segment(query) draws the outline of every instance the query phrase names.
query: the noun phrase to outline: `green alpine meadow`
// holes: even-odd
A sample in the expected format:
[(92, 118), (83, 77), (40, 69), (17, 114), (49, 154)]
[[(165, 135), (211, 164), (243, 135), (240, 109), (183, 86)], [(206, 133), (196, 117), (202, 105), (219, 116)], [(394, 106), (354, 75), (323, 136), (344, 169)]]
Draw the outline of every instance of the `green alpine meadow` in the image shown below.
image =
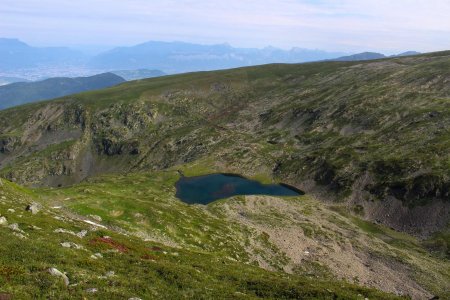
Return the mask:
[[(271, 64), (214, 71), (185, 73), (126, 82), (112, 87), (14, 107), (0, 111), (0, 299), (382, 299), (450, 299), (450, 51), (360, 61), (326, 61), (297, 64)], [(294, 193), (284, 196), (242, 192), (233, 183), (225, 184), (211, 196), (216, 200), (206, 204), (190, 204), (177, 197), (178, 180), (191, 180), (197, 194), (206, 191), (197, 180), (211, 174), (225, 174), (229, 180), (238, 175), (265, 185), (281, 183)]]

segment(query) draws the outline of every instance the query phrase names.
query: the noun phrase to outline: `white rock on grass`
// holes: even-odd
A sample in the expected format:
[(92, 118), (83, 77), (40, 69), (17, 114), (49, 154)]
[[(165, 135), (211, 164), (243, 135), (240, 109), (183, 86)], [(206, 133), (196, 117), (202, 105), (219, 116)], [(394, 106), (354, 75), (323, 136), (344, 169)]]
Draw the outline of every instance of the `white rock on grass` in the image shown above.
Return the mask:
[(59, 244), (61, 245), (61, 246), (65, 248), (71, 248), (71, 243), (69, 242), (63, 242)]
[(96, 221), (101, 222), (102, 222), (102, 218), (100, 216), (96, 215), (90, 215), (88, 216)]
[(7, 210), (9, 213), (15, 213), (15, 209), (11, 209), (11, 208)]
[(127, 299), (129, 300), (143, 300), (141, 298), (133, 297), (131, 298)]
[(61, 228), (58, 228), (54, 230), (54, 233), (66, 233), (68, 234), (75, 235), (76, 233), (72, 231)]
[(100, 253), (96, 253), (90, 256), (91, 259), (96, 259), (103, 258), (103, 255)]
[(90, 288), (85, 291), (88, 293), (97, 293), (98, 291), (98, 289), (96, 288)]
[(75, 235), (81, 238), (83, 238), (87, 235), (88, 231), (87, 230), (83, 230), (81, 231)]
[(83, 222), (84, 222), (91, 225), (102, 228), (106, 229), (107, 227), (103, 225), (99, 224), (96, 223), (89, 220), (83, 220)]
[(8, 226), (11, 230), (12, 230), (16, 232), (25, 233), (24, 231), (20, 229), (18, 224), (16, 223), (14, 223)]
[(26, 239), (28, 238), (21, 233), (15, 232), (13, 232), (13, 235), (19, 237), (21, 239)]
[(42, 205), (36, 202), (32, 202), (34, 203), (27, 205), (26, 210), (26, 211), (30, 211), (32, 214), (36, 214), (42, 209)]
[(7, 226), (8, 224), (8, 222), (6, 218), (2, 216), (0, 218), (0, 226)]
[(114, 271), (109, 271), (105, 273), (105, 275), (97, 277), (100, 279), (105, 279), (116, 276)]
[(65, 285), (68, 286), (69, 284), (69, 278), (63, 273), (57, 269), (55, 268), (51, 268), (47, 270), (49, 271), (49, 273), (53, 276), (61, 277), (63, 280)]
[(115, 272), (113, 271), (110, 271), (106, 272), (105, 276), (107, 277), (111, 277), (115, 276)]
[(86, 236), (88, 232), (87, 230), (83, 230), (78, 233), (76, 233), (73, 231), (67, 230), (62, 228), (58, 228), (54, 230), (54, 233), (64, 233), (79, 237), (80, 238), (82, 238)]
[(83, 249), (84, 249), (84, 247), (75, 243), (71, 242), (64, 242), (60, 244), (62, 247), (66, 248)]

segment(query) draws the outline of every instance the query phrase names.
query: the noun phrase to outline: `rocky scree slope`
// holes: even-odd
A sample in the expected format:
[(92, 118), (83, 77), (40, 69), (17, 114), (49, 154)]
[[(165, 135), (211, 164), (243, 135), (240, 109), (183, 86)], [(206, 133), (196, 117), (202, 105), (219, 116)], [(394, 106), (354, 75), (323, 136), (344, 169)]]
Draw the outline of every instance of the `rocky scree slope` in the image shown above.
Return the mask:
[(292, 184), (322, 198), (347, 203), (349, 209), (370, 220), (419, 235), (427, 235), (448, 225), (450, 210), (450, 52), (440, 52), (431, 54), (363, 62), (325, 62), (295, 65), (270, 65), (212, 72), (192, 73), (127, 83), (105, 90), (81, 94), (41, 103), (27, 105), (0, 111), (0, 175), (23, 184), (35, 186), (62, 186), (72, 184), (99, 173), (162, 169), (199, 159), (211, 158), (211, 164), (220, 166), (222, 171), (231, 171), (250, 176), (261, 174)]

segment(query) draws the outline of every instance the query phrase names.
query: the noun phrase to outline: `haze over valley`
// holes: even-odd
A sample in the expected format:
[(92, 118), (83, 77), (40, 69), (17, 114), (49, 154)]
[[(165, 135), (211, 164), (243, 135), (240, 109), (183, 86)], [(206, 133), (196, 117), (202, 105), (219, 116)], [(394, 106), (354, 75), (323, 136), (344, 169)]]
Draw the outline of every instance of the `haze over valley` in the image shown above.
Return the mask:
[[(33, 47), (17, 39), (0, 38), (0, 75), (5, 83), (10, 77), (10, 83), (21, 79), (32, 80), (40, 80), (52, 77), (69, 77), (90, 76), (106, 72), (114, 72), (118, 70), (133, 70), (146, 69), (158, 72), (150, 76), (188, 72), (224, 69), (273, 63), (300, 63), (325, 60), (363, 60), (387, 57), (380, 53), (362, 53), (359, 58), (344, 52), (316, 50), (295, 47), (289, 50), (285, 50), (269, 46), (262, 48), (235, 48), (226, 43), (213, 45), (197, 44), (182, 42), (165, 42), (151, 41), (128, 47), (118, 47), (93, 55), (86, 54), (78, 50), (74, 50), (67, 47)], [(406, 51), (406, 55), (420, 54), (413, 51)], [(139, 76), (135, 79), (145, 78)]]

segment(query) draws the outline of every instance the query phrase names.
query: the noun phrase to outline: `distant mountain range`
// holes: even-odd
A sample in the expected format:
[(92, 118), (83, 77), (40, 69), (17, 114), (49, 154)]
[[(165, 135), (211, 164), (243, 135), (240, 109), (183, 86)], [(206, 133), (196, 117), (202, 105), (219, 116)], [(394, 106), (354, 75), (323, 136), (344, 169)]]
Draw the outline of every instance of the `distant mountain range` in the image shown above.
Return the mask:
[[(49, 47), (43, 48), (33, 47), (16, 39), (8, 39), (0, 38), (0, 109), (31, 102), (59, 97), (75, 93), (109, 87), (127, 81), (162, 76), (169, 74), (196, 71), (204, 71), (274, 63), (297, 63), (328, 60), (337, 61), (360, 61), (387, 58), (383, 53), (367, 52), (350, 55), (344, 55), (340, 52), (330, 52), (297, 48), (286, 50), (270, 47), (261, 49), (253, 48), (235, 48), (227, 44), (203, 45), (181, 42), (161, 42), (153, 41), (130, 47), (118, 47), (95, 56), (88, 56), (79, 51), (61, 47)], [(409, 51), (390, 57), (415, 55), (419, 52)], [(37, 78), (41, 81), (28, 82)]]
[(420, 52), (412, 51), (408, 51), (395, 55), (387, 56), (383, 54), (374, 52), (365, 52), (347, 56), (343, 56), (335, 59), (330, 59), (333, 61), (363, 61), (368, 60), (381, 59), (391, 57), (396, 57), (409, 56), (416, 55), (420, 54)]
[(422, 53), (415, 51), (407, 51), (396, 55), (390, 56), (392, 57), (396, 57), (411, 56), (418, 55)]
[(16, 39), (10, 39), (0, 38), (0, 71), (16, 70), (22, 68), (57, 66), (63, 65), (84, 63), (87, 58), (83, 53), (64, 47), (48, 47), (42, 48), (32, 47)]
[(297, 48), (289, 50), (284, 50), (271, 47), (267, 47), (262, 49), (250, 48), (235, 48), (227, 44), (209, 45), (203, 45), (180, 42), (157, 42), (153, 41), (130, 47), (120, 47), (100, 54), (94, 57), (89, 61), (89, 65), (93, 68), (98, 69), (125, 69), (156, 68), (168, 73), (176, 73), (230, 68), (271, 63), (296, 63), (314, 61), (335, 58), (345, 54), (341, 52), (330, 52)]
[(121, 77), (112, 73), (105, 73), (89, 77), (69, 78), (52, 78), (36, 82), (21, 82), (0, 86), (0, 109), (2, 109), (18, 105), (37, 101), (50, 99), (64, 96), (80, 92), (106, 88), (125, 82), (125, 80)]
[[(36, 78), (88, 76), (105, 72), (114, 72), (128, 80), (138, 79), (185, 72), (214, 70), (273, 63), (298, 63), (327, 60), (346, 61), (366, 60), (383, 58), (388, 57), (381, 53), (367, 52), (351, 55), (341, 52), (331, 52), (299, 48), (285, 50), (272, 47), (266, 47), (261, 49), (253, 48), (236, 48), (227, 44), (205, 45), (181, 42), (166, 42), (152, 41), (129, 47), (120, 47), (92, 56), (64, 47), (52, 47), (40, 48), (30, 46), (23, 42), (16, 39), (8, 39), (0, 38), (0, 76), (17, 77), (36, 80)], [(413, 55), (419, 53), (410, 51), (398, 55)], [(147, 69), (155, 71), (145, 71), (141, 69)]]
[(271, 63), (298, 63), (329, 59), (345, 55), (343, 52), (333, 52), (296, 48), (289, 50), (284, 50), (272, 47), (267, 47), (262, 49), (252, 48), (235, 48), (227, 44), (204, 45), (181, 42), (164, 42), (152, 41), (129, 47), (118, 47), (95, 56), (86, 55), (81, 52), (62, 47), (54, 47), (40, 48), (30, 46), (23, 42), (16, 39), (10, 39), (0, 38), (0, 75), (19, 77), (23, 74), (27, 75), (28, 69), (38, 68), (43, 77), (55, 77), (55, 67), (60, 67), (63, 72), (70, 70), (70, 76), (78, 69), (84, 74), (92, 70), (91, 74), (102, 72), (110, 72), (115, 70), (146, 69), (158, 69), (165, 73), (176, 73), (230, 68)]

